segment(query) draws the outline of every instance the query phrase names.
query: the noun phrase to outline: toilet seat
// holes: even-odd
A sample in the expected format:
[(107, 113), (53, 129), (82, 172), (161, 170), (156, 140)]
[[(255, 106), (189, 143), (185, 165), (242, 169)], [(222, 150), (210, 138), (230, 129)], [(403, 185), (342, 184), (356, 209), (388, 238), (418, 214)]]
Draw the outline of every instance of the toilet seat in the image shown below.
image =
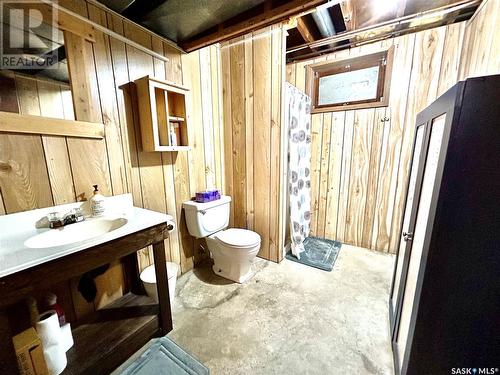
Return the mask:
[(261, 243), (261, 239), (258, 233), (249, 230), (238, 228), (231, 228), (226, 230), (222, 231), (216, 233), (214, 237), (226, 245), (235, 248), (244, 248), (253, 247)]

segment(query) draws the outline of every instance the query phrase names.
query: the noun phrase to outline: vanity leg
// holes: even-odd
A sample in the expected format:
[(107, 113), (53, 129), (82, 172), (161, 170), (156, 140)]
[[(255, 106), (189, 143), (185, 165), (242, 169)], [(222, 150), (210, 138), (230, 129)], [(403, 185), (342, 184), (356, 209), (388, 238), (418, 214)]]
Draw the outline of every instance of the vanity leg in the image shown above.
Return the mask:
[(155, 269), (157, 284), (157, 288), (159, 303), (159, 314), (161, 334), (164, 335), (171, 331), (173, 327), (169, 295), (165, 253), (164, 240), (153, 244), (153, 250)]
[(124, 270), (124, 274), (125, 286), (126, 292), (131, 292), (135, 294), (142, 295), (146, 294), (142, 283), (140, 279), (140, 274), (137, 259), (137, 253), (132, 253), (122, 258), (122, 262)]
[(17, 358), (12, 340), (12, 333), (8, 316), (6, 309), (0, 308), (0, 343), (1, 347), (0, 352), (0, 368), (2, 373), (16, 375), (20, 374), (19, 369), (17, 363)]

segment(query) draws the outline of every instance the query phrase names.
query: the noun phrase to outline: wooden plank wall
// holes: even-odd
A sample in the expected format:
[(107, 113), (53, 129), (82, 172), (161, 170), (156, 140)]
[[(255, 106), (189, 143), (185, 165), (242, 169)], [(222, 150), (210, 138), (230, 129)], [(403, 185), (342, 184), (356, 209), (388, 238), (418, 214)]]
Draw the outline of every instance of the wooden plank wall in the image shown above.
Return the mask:
[(485, 0), (472, 18), (467, 23), (460, 62), (460, 79), (464, 79), (468, 77), (484, 75), (496, 74), (500, 73), (500, 0)]
[(312, 234), (375, 250), (394, 253), (397, 249), (409, 171), (416, 114), (424, 108), (460, 79), (480, 75), (500, 73), (500, 0), (486, 0), (469, 21), (428, 30), (320, 57), (314, 60), (304, 61), (286, 65), (286, 80), (304, 91), (305, 85), (305, 66), (311, 63), (326, 60), (334, 61), (366, 54), (379, 49), (394, 46), (395, 52), (389, 107), (385, 108), (335, 112), (312, 115), (313, 149), (320, 151), (312, 157)]
[[(70, 202), (87, 197), (91, 194), (92, 185), (97, 183), (105, 195), (132, 193), (136, 206), (170, 214), (175, 218), (178, 228), (166, 242), (167, 259), (180, 264), (183, 273), (191, 269), (197, 261), (203, 258), (198, 242), (193, 241), (186, 229), (181, 207), (183, 201), (190, 199), (196, 191), (211, 187), (222, 188), (223, 174), (223, 139), (220, 92), (220, 55), (218, 46), (213, 46), (188, 54), (183, 54), (162, 39), (92, 2), (61, 0), (59, 4), (141, 45), (170, 59), (168, 63), (96, 30), (96, 43), (90, 43), (75, 35), (65, 36), (73, 87), (77, 87), (73, 103), (67, 86), (6, 73), (1, 75), (0, 110), (105, 123), (105, 140), (94, 140), (34, 135), (0, 134), (0, 215)], [(173, 153), (142, 153), (137, 114), (130, 92), (118, 87), (147, 74), (185, 85), (192, 89), (192, 151)], [(122, 290), (122, 270), (119, 264), (98, 278), (99, 295), (94, 304), (86, 304), (77, 293), (73, 293), (76, 315), (83, 315), (120, 295)], [(146, 249), (140, 252), (139, 261), (141, 269), (153, 262), (152, 254)], [(83, 70), (82, 60), (87, 69)]]
[(364, 109), (316, 114), (312, 115), (312, 150), (318, 150), (312, 156), (311, 180), (312, 192), (312, 235), (338, 240), (342, 242), (381, 251), (395, 253), (396, 248), (408, 177), (415, 118), (418, 113), (457, 81), (461, 46), (465, 24), (459, 23), (399, 37), (331, 54), (312, 60), (289, 64), (286, 69), (287, 81), (304, 90), (305, 86), (305, 65), (329, 59), (333, 61), (360, 56), (393, 46), (395, 51), (391, 85), (390, 102), (388, 108)]
[(224, 119), (224, 149), (227, 150), (224, 160), (225, 172), (225, 193), (232, 197), (231, 218), (231, 226), (257, 231), (261, 236), (262, 244), (259, 256), (274, 261), (280, 261), (282, 257), (282, 246), (280, 220), (280, 205), (281, 141), (281, 89), (284, 78), (284, 34), (281, 25), (276, 25), (221, 44), (221, 59), (223, 98), (222, 102)]

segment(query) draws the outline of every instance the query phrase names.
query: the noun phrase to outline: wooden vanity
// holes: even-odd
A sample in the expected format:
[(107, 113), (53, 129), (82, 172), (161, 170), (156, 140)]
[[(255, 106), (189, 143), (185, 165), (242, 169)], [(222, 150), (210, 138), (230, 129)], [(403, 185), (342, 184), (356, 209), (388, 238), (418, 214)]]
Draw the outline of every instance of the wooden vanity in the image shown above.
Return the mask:
[[(7, 374), (19, 374), (12, 338), (13, 334), (8, 309), (39, 290), (45, 290), (58, 283), (72, 278), (121, 258), (126, 268), (126, 282), (130, 291), (120, 298), (94, 314), (87, 320), (78, 323), (73, 331), (74, 345), (67, 353), (68, 365), (62, 374), (102, 374), (110, 372), (153, 337), (163, 335), (172, 330), (171, 308), (169, 298), (164, 241), (168, 236), (168, 223), (164, 222), (138, 231), (0, 278), (0, 372)], [(159, 303), (146, 296), (132, 293), (141, 288), (135, 252), (151, 245), (153, 248)]]

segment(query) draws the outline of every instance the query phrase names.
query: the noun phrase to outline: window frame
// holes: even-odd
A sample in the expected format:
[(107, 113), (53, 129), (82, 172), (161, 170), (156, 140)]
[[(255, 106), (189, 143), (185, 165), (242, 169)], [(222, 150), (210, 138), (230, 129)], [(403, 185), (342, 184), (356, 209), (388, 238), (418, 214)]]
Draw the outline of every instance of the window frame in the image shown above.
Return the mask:
[[(349, 110), (354, 109), (384, 107), (389, 105), (390, 84), (391, 78), (393, 58), (393, 46), (391, 48), (374, 53), (353, 58), (336, 61), (326, 61), (306, 66), (306, 93), (312, 98), (312, 106), (311, 113), (318, 113)], [(377, 94), (376, 98), (342, 103), (318, 105), (319, 87), (319, 82), (320, 78), (327, 76), (369, 68), (375, 66), (379, 66), (378, 80), (377, 85)]]

